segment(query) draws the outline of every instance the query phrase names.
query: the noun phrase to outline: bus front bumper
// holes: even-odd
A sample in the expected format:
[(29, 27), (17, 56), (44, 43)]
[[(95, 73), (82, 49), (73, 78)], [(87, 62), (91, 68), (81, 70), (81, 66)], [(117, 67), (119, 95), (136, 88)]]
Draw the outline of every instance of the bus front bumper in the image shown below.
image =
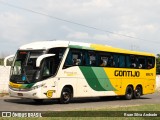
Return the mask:
[(21, 90), (16, 90), (12, 88), (9, 88), (9, 93), (10, 97), (26, 98), (35, 99), (43, 99), (56, 98), (56, 94), (55, 96), (54, 91), (45, 91), (41, 88), (36, 89), (32, 90), (25, 90), (27, 91)]

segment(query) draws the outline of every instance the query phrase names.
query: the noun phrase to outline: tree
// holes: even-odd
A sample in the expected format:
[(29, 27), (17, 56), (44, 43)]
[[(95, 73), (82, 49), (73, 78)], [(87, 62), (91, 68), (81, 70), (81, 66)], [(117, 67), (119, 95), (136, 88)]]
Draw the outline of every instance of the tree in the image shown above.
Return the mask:
[(3, 63), (4, 59), (2, 58), (0, 58), (0, 65), (1, 65), (5, 64)]
[[(7, 66), (11, 66), (13, 61), (13, 59), (9, 60), (7, 60)], [(4, 64), (4, 58), (0, 58), (0, 65), (3, 66)]]
[(157, 54), (156, 61), (156, 69), (158, 70), (156, 70), (158, 75), (159, 73), (160, 75), (160, 54)]

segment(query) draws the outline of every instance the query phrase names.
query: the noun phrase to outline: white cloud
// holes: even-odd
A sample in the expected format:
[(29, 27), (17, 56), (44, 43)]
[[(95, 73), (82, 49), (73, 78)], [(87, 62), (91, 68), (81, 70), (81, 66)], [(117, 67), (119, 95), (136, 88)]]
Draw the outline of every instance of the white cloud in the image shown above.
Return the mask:
[(74, 30), (64, 25), (64, 26), (59, 27), (63, 30), (71, 33), (72, 32), (74, 32)]
[(69, 33), (71, 34), (67, 35), (67, 38), (76, 39), (80, 39), (78, 40), (85, 39), (90, 39), (90, 37), (88, 33), (82, 32), (76, 32), (74, 33)]
[[(19, 0), (15, 1), (9, 0), (4, 0), (11, 4), (37, 11), (45, 13), (49, 15), (68, 20), (78, 23), (102, 29), (102, 30), (111, 31), (115, 33), (122, 34), (135, 37), (144, 39), (149, 40), (159, 41), (160, 35), (159, 33), (160, 29), (160, 18), (159, 14), (160, 8), (160, 1), (158, 0), (141, 0), (142, 1), (136, 0), (80, 0), (43, 0)], [(127, 48), (132, 44), (137, 45), (141, 44), (141, 49), (151, 52), (158, 53), (160, 50), (159, 46), (153, 42), (140, 41), (137, 39), (132, 39), (122, 36), (118, 35), (87, 28), (62, 21), (43, 16), (33, 13), (13, 8), (7, 6), (1, 5), (0, 8), (0, 39), (5, 41), (9, 43), (13, 41), (18, 43), (21, 39), (21, 44), (25, 44), (27, 42), (31, 42), (35, 40), (45, 40), (57, 38), (64, 39), (70, 39), (78, 41), (89, 41), (95, 43), (108, 44), (118, 47)], [(146, 46), (150, 46), (150, 44), (155, 45), (154, 49), (147, 48)], [(142, 43), (146, 43), (144, 47)], [(15, 45), (15, 49), (19, 46)]]
[(109, 36), (105, 34), (95, 34), (93, 37), (94, 40), (102, 41), (106, 41), (110, 40)]
[(149, 31), (150, 32), (154, 32), (158, 30), (158, 27), (156, 25), (150, 24), (148, 24), (143, 27), (144, 29)]
[(5, 39), (9, 41), (17, 41), (17, 39), (24, 39), (27, 34), (28, 34), (26, 30), (22, 29), (21, 24), (22, 26), (22, 23), (26, 20), (23, 17), (15, 13), (6, 12), (4, 13), (0, 13), (0, 32), (1, 30), (0, 35), (2, 40)]
[[(120, 35), (112, 34), (113, 35), (109, 34), (103, 34), (105, 33), (101, 34), (91, 34), (84, 32), (72, 32), (74, 33), (69, 33), (67, 36), (67, 38), (75, 40), (85, 40), (83, 41), (89, 40), (93, 40), (101, 42), (102, 40), (104, 42), (118, 40), (123, 40), (123, 41), (128, 39), (125, 39), (119, 36)], [(122, 34), (125, 32), (120, 32), (117, 34)], [(128, 33), (128, 36), (130, 34), (131, 36), (131, 33)]]

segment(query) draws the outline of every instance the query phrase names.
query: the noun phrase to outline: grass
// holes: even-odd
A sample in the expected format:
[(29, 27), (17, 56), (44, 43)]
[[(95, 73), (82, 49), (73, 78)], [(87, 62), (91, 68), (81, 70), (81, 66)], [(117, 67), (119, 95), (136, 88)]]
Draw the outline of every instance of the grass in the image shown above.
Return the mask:
[(118, 107), (114, 108), (110, 107), (112, 108), (106, 108), (98, 109), (96, 110), (103, 111), (160, 111), (160, 104), (152, 104), (148, 105), (149, 104), (145, 105), (140, 105), (136, 106), (138, 105), (134, 106), (130, 106)]
[[(111, 108), (95, 109), (85, 109), (77, 111), (65, 112), (60, 112), (60, 116), (61, 115), (65, 117), (49, 117), (37, 118), (33, 118), (31, 119), (40, 120), (58, 120), (62, 119), (67, 120), (99, 120), (122, 120), (147, 120), (157, 120), (160, 118), (158, 117), (123, 117), (124, 112), (127, 113), (145, 113), (149, 113), (149, 110), (152, 113), (159, 113), (160, 115), (160, 108), (160, 104), (150, 104), (152, 105), (147, 105), (131, 106), (119, 107), (113, 108), (109, 107)], [(105, 111), (108, 116), (116, 115), (114, 116), (118, 115), (117, 117), (96, 117), (96, 116), (100, 115), (101, 116), (101, 114), (104, 115)], [(21, 118), (0, 118), (0, 120), (18, 120), (23, 119)], [(48, 112), (47, 115), (52, 116), (56, 115), (56, 113), (54, 112)], [(74, 116), (75, 112), (77, 114), (75, 115), (79, 117), (67, 117), (68, 116), (70, 116), (72, 113)], [(80, 117), (81, 116), (85, 115), (83, 114), (89, 114), (87, 115), (92, 117)], [(31, 118), (23, 118), (24, 120), (28, 120)], [(112, 112), (115, 111), (117, 112)], [(159, 112), (155, 112), (158, 111), (159, 111)], [(93, 117), (94, 115), (95, 117)], [(119, 116), (120, 115), (122, 116)]]

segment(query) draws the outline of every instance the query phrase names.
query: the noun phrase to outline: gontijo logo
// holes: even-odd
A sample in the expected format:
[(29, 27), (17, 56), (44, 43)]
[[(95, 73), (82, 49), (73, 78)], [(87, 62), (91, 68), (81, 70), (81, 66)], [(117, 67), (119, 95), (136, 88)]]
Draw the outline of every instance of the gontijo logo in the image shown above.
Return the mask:
[(115, 70), (114, 74), (115, 76), (128, 77), (139, 77), (140, 76), (140, 72), (138, 71), (131, 71), (119, 70)]

